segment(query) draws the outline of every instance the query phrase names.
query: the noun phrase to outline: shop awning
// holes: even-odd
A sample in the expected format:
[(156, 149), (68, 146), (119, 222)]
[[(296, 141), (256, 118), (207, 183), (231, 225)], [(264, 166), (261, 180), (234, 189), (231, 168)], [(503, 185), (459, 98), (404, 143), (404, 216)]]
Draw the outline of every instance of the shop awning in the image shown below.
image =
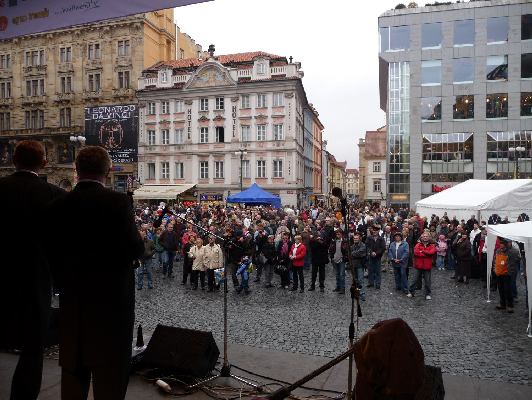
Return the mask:
[(133, 196), (134, 200), (169, 200), (174, 199), (180, 194), (196, 186), (195, 184), (177, 184), (171, 185), (154, 184), (150, 185), (144, 185), (134, 191)]

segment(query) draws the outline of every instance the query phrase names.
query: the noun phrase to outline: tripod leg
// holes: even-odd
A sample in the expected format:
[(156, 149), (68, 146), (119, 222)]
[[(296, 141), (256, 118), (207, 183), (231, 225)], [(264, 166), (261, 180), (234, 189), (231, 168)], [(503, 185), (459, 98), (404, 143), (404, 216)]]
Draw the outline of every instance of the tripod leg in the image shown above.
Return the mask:
[(254, 383), (248, 381), (241, 377), (234, 375), (231, 374), (230, 377), (238, 381), (256, 389), (260, 391), (261, 389), (262, 388), (258, 385)]
[(218, 375), (214, 375), (216, 376), (212, 376), (194, 384), (186, 387), (186, 390), (189, 391), (201, 386), (218, 378), (220, 376)]

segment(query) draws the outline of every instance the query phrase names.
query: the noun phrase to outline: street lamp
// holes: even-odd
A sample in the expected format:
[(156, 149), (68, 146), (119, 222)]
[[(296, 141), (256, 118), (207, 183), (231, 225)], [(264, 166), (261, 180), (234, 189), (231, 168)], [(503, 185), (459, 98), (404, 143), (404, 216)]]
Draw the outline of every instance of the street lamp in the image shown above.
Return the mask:
[(508, 149), (509, 153), (514, 153), (515, 166), (514, 173), (514, 179), (518, 179), (519, 177), (519, 165), (518, 163), (521, 153), (526, 151), (525, 147), (519, 146), (515, 147), (511, 147)]
[(84, 145), (86, 141), (86, 137), (82, 136), (83, 135), (79, 135), (77, 136), (70, 136), (70, 140), (73, 144), (80, 145), (80, 146)]
[(240, 148), (239, 150), (235, 152), (235, 155), (240, 155), (240, 192), (244, 191), (243, 190), (243, 158), (247, 153), (246, 149), (244, 148)]

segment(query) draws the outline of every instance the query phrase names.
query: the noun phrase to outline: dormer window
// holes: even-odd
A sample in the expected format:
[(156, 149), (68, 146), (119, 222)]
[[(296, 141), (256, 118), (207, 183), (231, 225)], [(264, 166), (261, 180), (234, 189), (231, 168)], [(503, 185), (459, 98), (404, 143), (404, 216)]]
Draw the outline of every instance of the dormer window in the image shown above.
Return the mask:
[(160, 77), (161, 83), (167, 83), (168, 79), (168, 76), (166, 71), (162, 71)]
[(260, 74), (265, 74), (266, 72), (266, 65), (263, 63), (259, 63), (257, 66), (257, 73)]

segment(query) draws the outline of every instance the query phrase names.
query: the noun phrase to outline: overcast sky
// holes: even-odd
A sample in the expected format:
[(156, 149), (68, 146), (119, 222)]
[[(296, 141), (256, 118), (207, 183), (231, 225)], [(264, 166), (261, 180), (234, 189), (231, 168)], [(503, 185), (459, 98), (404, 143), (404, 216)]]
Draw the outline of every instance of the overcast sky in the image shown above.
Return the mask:
[(385, 113), (379, 108), (378, 75), (378, 39), (377, 18), (383, 12), (396, 6), (400, 0), (379, 0), (367, 1), (343, 0), (217, 0), (210, 2), (176, 8), (175, 16), (177, 25), (206, 49), (210, 43), (215, 44), (217, 55), (255, 51), (263, 51), (287, 57), (293, 56), (295, 61), (301, 62), (305, 75), (303, 82), (309, 100), (317, 109), (325, 129), (325, 138), (328, 142), (327, 149), (340, 161), (347, 160), (349, 168), (358, 167), (358, 139), (363, 136), (366, 130), (373, 130), (385, 124)]

